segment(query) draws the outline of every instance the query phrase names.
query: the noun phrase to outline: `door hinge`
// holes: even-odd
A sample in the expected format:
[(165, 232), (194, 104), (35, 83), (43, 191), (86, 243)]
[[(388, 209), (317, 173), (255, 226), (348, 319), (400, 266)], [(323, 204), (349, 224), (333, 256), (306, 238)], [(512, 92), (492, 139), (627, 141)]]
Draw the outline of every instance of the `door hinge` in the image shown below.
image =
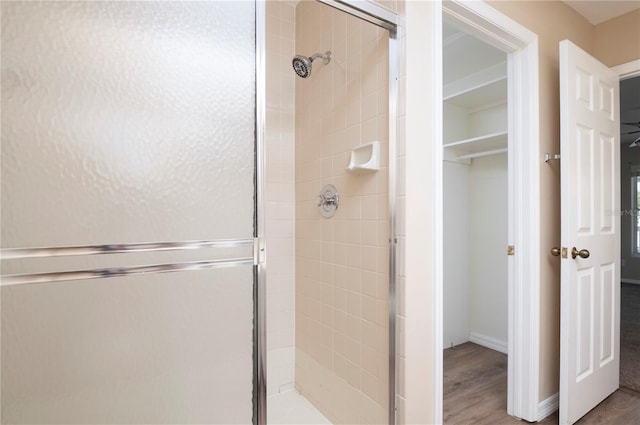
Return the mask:
[(508, 245), (507, 250), (507, 255), (511, 256), (515, 255), (515, 247), (512, 245)]

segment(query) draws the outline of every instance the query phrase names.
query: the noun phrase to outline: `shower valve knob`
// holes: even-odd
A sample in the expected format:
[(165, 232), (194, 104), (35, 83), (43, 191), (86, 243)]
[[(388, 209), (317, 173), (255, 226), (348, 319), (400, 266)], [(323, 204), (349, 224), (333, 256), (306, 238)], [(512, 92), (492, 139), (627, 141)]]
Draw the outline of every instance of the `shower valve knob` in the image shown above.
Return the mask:
[(330, 206), (337, 205), (337, 203), (336, 196), (329, 195), (319, 194), (317, 198), (317, 206), (320, 207), (324, 205), (328, 205)]
[(317, 196), (316, 200), (316, 204), (322, 216), (326, 218), (332, 217), (335, 213), (338, 207), (339, 203), (339, 196), (336, 189), (333, 185), (325, 185)]

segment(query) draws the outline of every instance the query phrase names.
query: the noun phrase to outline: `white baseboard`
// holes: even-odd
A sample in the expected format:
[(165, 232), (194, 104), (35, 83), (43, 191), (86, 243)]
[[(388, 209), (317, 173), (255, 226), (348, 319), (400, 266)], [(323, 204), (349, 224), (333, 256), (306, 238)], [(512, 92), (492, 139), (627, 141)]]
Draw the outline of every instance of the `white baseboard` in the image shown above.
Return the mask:
[(559, 393), (555, 393), (555, 394), (543, 401), (539, 403), (538, 408), (538, 414), (537, 421), (540, 422), (548, 416), (555, 412), (559, 407)]
[(640, 284), (640, 280), (631, 279), (621, 278), (621, 282), (624, 283), (636, 284)]
[(508, 355), (508, 345), (506, 341), (499, 340), (495, 338), (473, 332), (470, 332), (469, 337), (470, 341), (477, 344), (500, 352)]

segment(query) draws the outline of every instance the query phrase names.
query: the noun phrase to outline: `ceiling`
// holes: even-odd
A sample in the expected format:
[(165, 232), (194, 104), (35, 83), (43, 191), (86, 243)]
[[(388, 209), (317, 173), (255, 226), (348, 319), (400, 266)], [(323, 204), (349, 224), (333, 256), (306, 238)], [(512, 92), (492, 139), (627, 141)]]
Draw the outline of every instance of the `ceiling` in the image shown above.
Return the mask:
[(624, 14), (636, 9), (640, 9), (640, 1), (636, 0), (629, 1), (629, 0), (622, 1), (614, 0), (564, 0), (564, 2), (586, 18), (591, 24), (595, 25)]

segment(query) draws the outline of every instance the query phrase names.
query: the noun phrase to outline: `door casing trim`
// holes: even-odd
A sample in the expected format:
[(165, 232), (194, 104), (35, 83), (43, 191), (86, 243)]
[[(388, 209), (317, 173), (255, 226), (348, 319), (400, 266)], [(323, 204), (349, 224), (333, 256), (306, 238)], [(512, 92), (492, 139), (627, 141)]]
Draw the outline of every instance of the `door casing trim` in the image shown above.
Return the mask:
[[(530, 421), (538, 420), (539, 392), (540, 349), (539, 307), (540, 303), (540, 187), (539, 162), (541, 158), (539, 136), (538, 36), (485, 3), (453, 0), (442, 2), (442, 16), (454, 20), (475, 36), (508, 54), (509, 162), (509, 229), (508, 244), (516, 246), (516, 255), (509, 257), (508, 336), (508, 414)], [(443, 261), (442, 255), (443, 235), (440, 231), (436, 236), (438, 249), (436, 255), (436, 323), (434, 347), (436, 358), (442, 358), (443, 344)], [(436, 228), (443, 228), (443, 176), (441, 167), (435, 176), (436, 210)], [(436, 398), (435, 423), (442, 423), (442, 360), (436, 363), (438, 381), (435, 390)], [(439, 128), (432, 131), (432, 141), (442, 134), (442, 98), (432, 100), (432, 108), (440, 111)], [(435, 68), (442, 69), (442, 51), (438, 50), (430, 64)], [(443, 154), (442, 149), (436, 149), (438, 160), (442, 160)]]

